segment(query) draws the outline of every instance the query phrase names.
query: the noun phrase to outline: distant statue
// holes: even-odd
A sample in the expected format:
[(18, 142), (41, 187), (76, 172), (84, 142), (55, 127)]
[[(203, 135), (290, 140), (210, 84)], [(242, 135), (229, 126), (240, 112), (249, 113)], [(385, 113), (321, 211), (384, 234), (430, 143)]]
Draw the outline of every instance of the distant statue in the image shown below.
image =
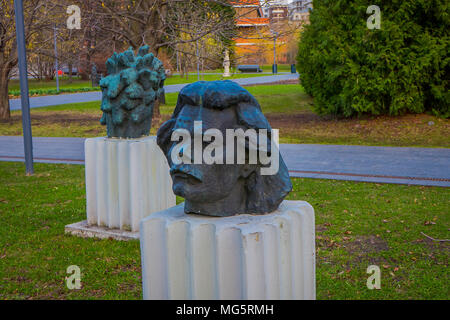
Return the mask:
[(98, 87), (99, 85), (100, 78), (98, 74), (96, 65), (94, 64), (93, 63), (91, 70), (91, 79), (92, 87)]
[[(288, 170), (272, 139), (271, 128), (257, 101), (249, 92), (232, 81), (200, 81), (184, 87), (179, 94), (177, 103), (171, 119), (164, 123), (157, 132), (157, 142), (167, 158), (173, 183), (173, 190), (175, 194), (185, 198), (185, 212), (214, 216), (230, 216), (238, 214), (265, 214), (276, 210), (281, 202), (292, 189)], [(258, 138), (258, 143), (244, 142), (242, 146), (244, 162), (238, 160), (239, 152), (232, 151), (238, 146), (228, 142), (229, 128), (233, 132), (265, 131), (264, 139)], [(262, 163), (260, 158), (252, 163), (246, 159), (251, 158), (251, 151), (258, 152), (266, 151), (271, 157), (271, 163)], [(214, 144), (216, 149), (211, 153), (215, 158), (215, 162), (207, 161), (203, 152), (203, 160), (197, 161), (198, 149), (205, 147), (204, 152)], [(262, 169), (271, 166), (274, 161), (278, 166), (272, 174), (262, 175)], [(189, 135), (187, 144), (180, 144), (176, 136), (183, 132)], [(204, 135), (202, 139), (198, 140), (198, 134)], [(213, 141), (209, 145), (204, 141)], [(177, 157), (184, 159), (181, 163)]]
[(102, 92), (102, 99), (101, 108), (103, 114), (100, 123), (107, 126), (107, 133), (108, 137), (130, 138), (137, 138), (149, 134), (151, 125), (154, 105), (156, 99), (160, 96), (163, 91), (164, 81), (166, 78), (163, 63), (150, 52), (148, 46), (143, 46), (139, 50), (136, 57), (131, 47), (123, 53), (117, 54), (116, 52), (107, 60), (106, 64), (108, 76), (101, 79), (100, 84)]
[(225, 55), (223, 64), (224, 70), (223, 77), (229, 77), (231, 76), (230, 69), (230, 62), (228, 49), (225, 50)]

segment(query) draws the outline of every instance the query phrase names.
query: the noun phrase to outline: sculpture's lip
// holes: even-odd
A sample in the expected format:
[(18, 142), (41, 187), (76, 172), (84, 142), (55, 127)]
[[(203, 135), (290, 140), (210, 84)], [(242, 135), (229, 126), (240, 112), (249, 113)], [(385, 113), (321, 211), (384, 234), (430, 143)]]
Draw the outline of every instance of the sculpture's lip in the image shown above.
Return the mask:
[(202, 180), (198, 177), (187, 172), (179, 170), (180, 169), (173, 169), (175, 170), (171, 170), (170, 173), (171, 174), (173, 178), (191, 179), (192, 179), (196, 182), (202, 182)]

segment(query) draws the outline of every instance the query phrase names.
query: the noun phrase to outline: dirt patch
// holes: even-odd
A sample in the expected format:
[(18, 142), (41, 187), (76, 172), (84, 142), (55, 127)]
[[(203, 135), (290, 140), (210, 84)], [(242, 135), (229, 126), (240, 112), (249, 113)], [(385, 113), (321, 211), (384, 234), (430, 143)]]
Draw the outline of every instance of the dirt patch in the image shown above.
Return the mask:
[(267, 114), (266, 116), (269, 122), (273, 128), (298, 127), (299, 124), (327, 121), (327, 119), (310, 112), (303, 112), (305, 113), (285, 114)]
[[(31, 115), (31, 120), (33, 125), (42, 125), (44, 124), (49, 125), (53, 124), (68, 125), (72, 124), (81, 125), (87, 124), (91, 125), (94, 124), (100, 124), (101, 113), (80, 113), (68, 112), (56, 111), (54, 112), (46, 112), (41, 114), (37, 113)], [(9, 120), (0, 120), (0, 123), (10, 124), (21, 123), (22, 119), (20, 114), (12, 115)], [(152, 122), (152, 126), (159, 127), (163, 122), (167, 121), (171, 117), (168, 115), (163, 115), (158, 118), (153, 118)]]
[(277, 85), (294, 84), (299, 84), (299, 79), (293, 79), (289, 80), (285, 80), (273, 82), (257, 84), (249, 84), (243, 85), (241, 86), (248, 87), (264, 85)]
[[(347, 119), (338, 118), (331, 116), (320, 116), (300, 106), (299, 110), (283, 113), (265, 113), (272, 128), (280, 129), (280, 135), (287, 143), (317, 143), (363, 145), (417, 146), (437, 147), (449, 147), (449, 140), (445, 138), (450, 135), (450, 120), (442, 119), (425, 114), (412, 115), (412, 114), (394, 117), (384, 116), (364, 116)], [(31, 116), (34, 133), (38, 136), (66, 136), (97, 135), (105, 130), (105, 127), (100, 125), (101, 111), (95, 112), (56, 111), (48, 112), (32, 112)], [(10, 120), (0, 120), (1, 135), (21, 135), (21, 114), (13, 114)], [(169, 119), (170, 115), (164, 114), (152, 120), (152, 133), (153, 135), (163, 122)]]
[[(389, 265), (388, 261), (383, 257), (377, 253), (384, 251), (388, 251), (389, 249), (387, 242), (373, 235), (368, 236), (359, 236), (355, 238), (355, 240), (343, 243), (342, 247), (351, 255), (351, 260), (347, 262), (347, 267), (351, 268), (353, 265), (362, 263), (363, 261), (378, 265)], [(390, 261), (390, 263), (395, 263), (395, 261)]]
[[(81, 124), (84, 122), (99, 122), (101, 116), (97, 114), (87, 113), (80, 113), (58, 112), (47, 112), (41, 114), (37, 113), (31, 115), (31, 119), (33, 124), (70, 124), (72, 123)], [(0, 120), (0, 123), (10, 123), (10, 124), (23, 121), (20, 114), (10, 116), (12, 117), (8, 120)]]
[[(310, 111), (302, 111), (295, 113), (272, 113), (266, 115), (272, 128), (280, 128), (280, 136), (303, 141), (307, 138), (308, 143), (317, 143), (316, 141), (323, 143), (335, 144), (338, 140), (339, 143), (352, 144), (389, 145), (396, 146), (430, 146), (448, 147), (449, 143), (447, 138), (450, 134), (450, 120), (437, 118), (426, 114), (410, 114), (396, 117), (382, 116), (368, 116), (356, 117), (348, 119), (337, 118), (332, 116), (320, 116)], [(430, 126), (429, 122), (435, 123)]]
[[(406, 125), (411, 126), (423, 126), (427, 129), (433, 129), (426, 124), (431, 116), (423, 114), (412, 114), (394, 117), (384, 116), (364, 116), (349, 118), (345, 118), (328, 115), (320, 115), (316, 114), (311, 111), (304, 111), (302, 112), (281, 114), (283, 113), (270, 113), (266, 115), (273, 127), (277, 127), (277, 124), (284, 127), (298, 127), (298, 124), (306, 123), (323, 124), (328, 126), (339, 125), (350, 128), (349, 130), (362, 133), (379, 126), (384, 130), (388, 127), (402, 127)], [(450, 124), (443, 120), (446, 131), (450, 130)]]
[(381, 251), (385, 251), (390, 250), (386, 242), (380, 238), (376, 238), (378, 237), (371, 235), (369, 236), (358, 236), (355, 240), (344, 244), (343, 246), (348, 252), (352, 254), (371, 253), (376, 253)]

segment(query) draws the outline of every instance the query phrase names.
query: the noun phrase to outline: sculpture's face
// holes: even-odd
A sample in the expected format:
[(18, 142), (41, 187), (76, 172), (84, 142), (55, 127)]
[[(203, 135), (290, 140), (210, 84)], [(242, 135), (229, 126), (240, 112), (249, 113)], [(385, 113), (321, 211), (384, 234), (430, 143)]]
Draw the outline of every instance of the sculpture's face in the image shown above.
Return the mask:
[[(261, 142), (260, 129), (271, 132), (271, 127), (262, 113), (259, 104), (247, 91), (234, 82), (226, 81), (200, 81), (186, 86), (179, 94), (176, 108), (171, 118), (159, 128), (157, 135), (157, 143), (164, 152), (169, 164), (174, 193), (185, 198), (184, 209), (186, 213), (214, 216), (232, 216), (238, 214), (264, 214), (274, 211), (292, 188), (287, 168), (276, 149), (272, 150), (269, 161), (258, 161), (269, 157), (265, 143), (260, 147), (253, 134), (257, 134), (257, 140)], [(234, 149), (233, 156), (227, 149)], [(265, 151), (265, 157), (261, 158)]]
[[(213, 202), (224, 198), (229, 195), (241, 177), (244, 169), (244, 165), (222, 164), (185, 164), (183, 163), (178, 165), (173, 163), (170, 158), (171, 152), (178, 142), (173, 142), (167, 156), (171, 168), (170, 173), (173, 180), (173, 189), (174, 193), (185, 198), (190, 201), (196, 201)], [(194, 142), (194, 121), (202, 121), (202, 131), (204, 132), (209, 129), (219, 129), (225, 137), (225, 129), (235, 128), (237, 124), (237, 118), (233, 108), (227, 108), (221, 111), (213, 109), (196, 107), (185, 105), (177, 118), (173, 130), (180, 129), (188, 130), (191, 134), (191, 142)], [(224, 144), (223, 151), (223, 163), (225, 163), (226, 149)], [(191, 153), (190, 158), (193, 159), (194, 148), (191, 148)], [(203, 148), (207, 146), (210, 142), (203, 142)]]

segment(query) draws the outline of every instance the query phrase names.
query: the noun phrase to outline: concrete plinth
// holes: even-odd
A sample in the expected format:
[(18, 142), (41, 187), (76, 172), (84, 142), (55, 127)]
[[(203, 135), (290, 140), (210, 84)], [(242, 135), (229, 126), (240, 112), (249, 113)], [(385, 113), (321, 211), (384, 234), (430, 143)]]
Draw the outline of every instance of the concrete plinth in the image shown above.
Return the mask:
[(141, 221), (140, 232), (143, 290), (143, 299), (315, 299), (315, 243), (314, 210), (308, 203), (301, 201), (283, 201), (278, 210), (266, 215), (240, 215), (229, 217), (211, 217), (184, 213), (184, 204), (151, 215)]
[(134, 232), (121, 230), (117, 229), (113, 229), (91, 225), (88, 225), (87, 221), (84, 220), (79, 222), (68, 225), (65, 226), (65, 233), (85, 238), (115, 239), (116, 240), (126, 241), (139, 239), (139, 232)]
[(135, 139), (112, 139), (104, 137), (86, 139), (85, 144), (86, 199), (87, 205), (87, 221), (88, 225), (135, 232), (139, 230), (139, 221), (153, 212), (164, 210), (176, 204), (176, 198), (172, 190), (172, 182), (169, 172), (169, 168), (166, 158), (156, 143), (156, 137), (152, 136)]

